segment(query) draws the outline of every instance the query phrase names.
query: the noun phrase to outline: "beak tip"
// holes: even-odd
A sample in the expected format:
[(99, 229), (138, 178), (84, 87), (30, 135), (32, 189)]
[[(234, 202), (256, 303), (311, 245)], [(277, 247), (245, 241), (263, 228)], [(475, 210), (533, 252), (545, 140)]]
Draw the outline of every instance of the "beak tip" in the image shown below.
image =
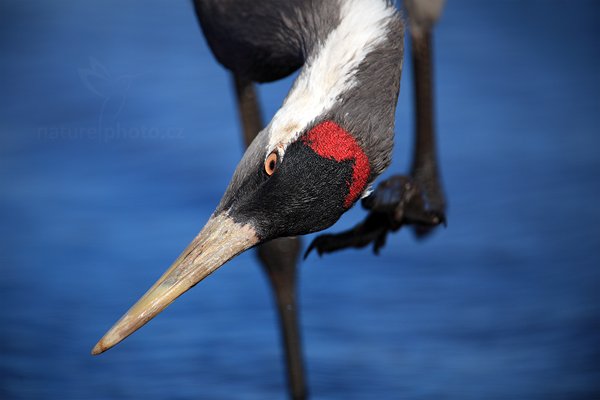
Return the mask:
[(91, 352), (92, 355), (98, 355), (104, 352), (106, 349), (103, 345), (101, 340), (95, 345)]
[(107, 334), (103, 337), (102, 337), (94, 347), (91, 352), (92, 355), (98, 355), (108, 350), (118, 343), (119, 343), (120, 340), (116, 340), (108, 334)]

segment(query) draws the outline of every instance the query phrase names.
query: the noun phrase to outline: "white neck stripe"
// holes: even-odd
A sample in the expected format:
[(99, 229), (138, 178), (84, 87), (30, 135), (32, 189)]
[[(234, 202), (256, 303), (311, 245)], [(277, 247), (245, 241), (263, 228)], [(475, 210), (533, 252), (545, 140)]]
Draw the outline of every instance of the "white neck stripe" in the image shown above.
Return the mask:
[(341, 0), (340, 24), (329, 33), (327, 37), (310, 56), (281, 107), (267, 127), (270, 133), (265, 157), (277, 148), (281, 157), (289, 144), (298, 138), (309, 124), (332, 108), (339, 96), (356, 85), (355, 74), (360, 64), (370, 52), (385, 40), (390, 19), (396, 12), (395, 7), (384, 0)]

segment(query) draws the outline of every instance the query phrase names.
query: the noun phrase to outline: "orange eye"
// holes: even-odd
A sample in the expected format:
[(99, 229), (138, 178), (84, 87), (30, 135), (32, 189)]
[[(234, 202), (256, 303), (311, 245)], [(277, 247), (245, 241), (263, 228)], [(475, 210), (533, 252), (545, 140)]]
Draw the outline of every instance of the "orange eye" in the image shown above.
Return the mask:
[(277, 165), (278, 157), (277, 151), (273, 151), (267, 158), (265, 162), (264, 168), (267, 175), (271, 176), (274, 172)]

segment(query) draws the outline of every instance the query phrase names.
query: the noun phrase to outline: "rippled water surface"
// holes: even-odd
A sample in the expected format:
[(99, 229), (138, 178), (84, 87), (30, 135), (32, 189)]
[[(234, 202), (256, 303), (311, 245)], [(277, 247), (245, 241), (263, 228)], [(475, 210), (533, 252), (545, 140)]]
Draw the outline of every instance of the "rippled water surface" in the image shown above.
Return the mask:
[[(2, 2), (0, 6), (0, 399), (284, 399), (285, 383), (275, 317), (267, 283), (252, 254), (243, 254), (181, 298), (155, 320), (113, 350), (95, 359), (88, 354), (95, 341), (155, 280), (203, 225), (218, 201), (242, 152), (229, 77), (212, 57), (200, 33), (188, 1)], [(310, 391), (315, 399), (600, 399), (600, 256), (600, 129), (600, 8), (596, 1), (449, 1), (436, 35), (436, 70), (441, 160), (450, 206), (448, 228), (418, 243), (408, 231), (394, 235), (379, 258), (364, 250), (310, 258), (301, 264), (300, 281), (303, 333)], [(411, 72), (406, 67), (397, 117), (397, 140), (390, 174), (407, 170), (412, 129)], [(291, 79), (260, 87), (267, 117), (275, 112), (291, 83)], [(340, 230), (357, 222), (364, 214), (358, 207), (347, 214), (332, 230)]]

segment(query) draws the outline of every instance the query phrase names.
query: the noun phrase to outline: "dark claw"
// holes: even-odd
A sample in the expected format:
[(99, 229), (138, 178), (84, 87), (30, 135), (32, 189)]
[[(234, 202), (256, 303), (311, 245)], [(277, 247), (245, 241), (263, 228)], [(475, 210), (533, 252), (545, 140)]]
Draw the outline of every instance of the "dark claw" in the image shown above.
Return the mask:
[(321, 235), (315, 238), (309, 245), (303, 256), (303, 259), (306, 259), (313, 249), (316, 249), (319, 256), (319, 258), (322, 254), (322, 247), (331, 235), (327, 234), (323, 235)]
[[(305, 259), (314, 248), (320, 256), (325, 253), (329, 253), (350, 247), (357, 248), (361, 248), (366, 246), (373, 242), (377, 243), (381, 242), (380, 248), (385, 243), (386, 225), (385, 220), (383, 215), (378, 213), (370, 213), (363, 222), (357, 225), (352, 229), (335, 234), (326, 234), (317, 236), (308, 247), (304, 255)], [(383, 235), (383, 239), (379, 238)]]
[(435, 212), (431, 212), (431, 224), (424, 224), (420, 223), (412, 225), (413, 231), (417, 238), (420, 239), (424, 238), (431, 234), (437, 226), (442, 225), (447, 228), (447, 224), (445, 216), (443, 213)]

